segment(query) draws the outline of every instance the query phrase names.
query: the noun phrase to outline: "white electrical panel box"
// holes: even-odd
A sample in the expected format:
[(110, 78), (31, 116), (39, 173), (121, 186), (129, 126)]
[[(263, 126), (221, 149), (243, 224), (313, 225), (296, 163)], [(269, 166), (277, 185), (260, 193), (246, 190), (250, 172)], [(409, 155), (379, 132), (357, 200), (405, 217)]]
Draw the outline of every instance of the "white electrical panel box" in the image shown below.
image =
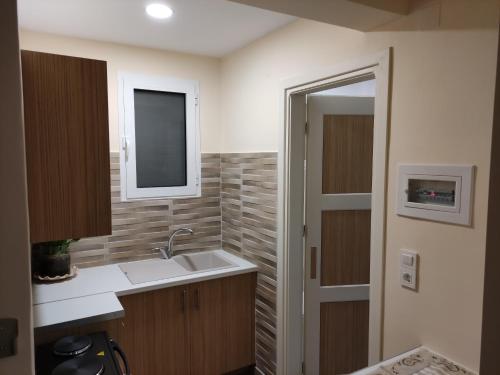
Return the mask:
[(465, 225), (471, 225), (471, 219), (474, 170), (472, 165), (406, 165), (399, 165), (399, 178), (397, 210), (398, 215)]

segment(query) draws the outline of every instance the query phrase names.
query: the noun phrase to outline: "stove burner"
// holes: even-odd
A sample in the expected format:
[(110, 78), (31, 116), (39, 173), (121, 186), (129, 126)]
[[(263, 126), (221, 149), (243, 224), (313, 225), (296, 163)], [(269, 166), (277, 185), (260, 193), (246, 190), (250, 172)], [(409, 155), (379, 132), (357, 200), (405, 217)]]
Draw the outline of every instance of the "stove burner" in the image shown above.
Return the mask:
[(90, 337), (86, 336), (68, 336), (63, 338), (62, 338), (55, 343), (53, 351), (55, 355), (64, 356), (75, 356), (83, 353), (87, 351), (92, 345), (92, 341)]
[(80, 357), (78, 358), (70, 359), (60, 364), (52, 371), (51, 375), (99, 375), (103, 374), (104, 370), (104, 365), (100, 360), (96, 359), (89, 359), (85, 357)]

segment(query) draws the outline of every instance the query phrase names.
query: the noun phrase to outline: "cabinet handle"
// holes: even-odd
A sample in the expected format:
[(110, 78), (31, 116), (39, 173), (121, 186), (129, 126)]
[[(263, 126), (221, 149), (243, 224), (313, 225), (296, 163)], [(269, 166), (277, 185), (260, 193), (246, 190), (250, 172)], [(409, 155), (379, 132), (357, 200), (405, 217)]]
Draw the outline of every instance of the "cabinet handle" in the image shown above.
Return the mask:
[(194, 297), (195, 301), (195, 309), (198, 310), (200, 309), (200, 304), (199, 293), (199, 289), (197, 289), (196, 288)]
[(182, 308), (182, 312), (185, 313), (186, 309), (187, 292), (187, 291), (185, 288), (182, 292), (182, 297), (181, 295), (182, 304), (181, 302)]
[(316, 272), (317, 254), (317, 248), (315, 247), (311, 247), (311, 255), (310, 274), (310, 278), (312, 279), (316, 279)]

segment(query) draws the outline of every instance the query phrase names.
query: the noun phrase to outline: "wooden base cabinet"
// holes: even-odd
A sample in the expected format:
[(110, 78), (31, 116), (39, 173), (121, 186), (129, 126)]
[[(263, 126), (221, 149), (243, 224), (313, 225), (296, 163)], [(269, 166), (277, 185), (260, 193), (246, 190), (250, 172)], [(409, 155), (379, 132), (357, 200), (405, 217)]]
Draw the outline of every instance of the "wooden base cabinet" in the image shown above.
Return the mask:
[(120, 298), (125, 310), (125, 316), (120, 324), (117, 339), (128, 355), (133, 375), (221, 375), (254, 364), (255, 318), (255, 301), (256, 273), (252, 273), (148, 292), (135, 295), (124, 296)]
[(104, 330), (119, 343), (124, 350), (130, 363), (132, 375), (219, 375), (233, 372), (240, 369), (251, 368), (255, 362), (255, 303), (256, 273), (245, 274), (119, 297), (125, 311), (125, 316), (120, 319), (80, 327), (57, 330), (36, 338), (38, 343), (50, 341), (65, 335), (80, 334)]

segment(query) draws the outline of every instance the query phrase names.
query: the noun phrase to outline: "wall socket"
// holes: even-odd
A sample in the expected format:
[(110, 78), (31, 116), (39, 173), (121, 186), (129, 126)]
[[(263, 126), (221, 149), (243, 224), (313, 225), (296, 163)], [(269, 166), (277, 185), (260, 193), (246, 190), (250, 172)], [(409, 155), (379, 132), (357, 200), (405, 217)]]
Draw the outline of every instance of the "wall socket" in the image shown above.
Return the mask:
[(415, 251), (407, 250), (401, 250), (400, 255), (400, 280), (401, 286), (414, 290), (417, 290), (418, 264), (418, 255)]
[(12, 356), (16, 355), (16, 340), (18, 333), (18, 323), (17, 319), (8, 318), (6, 319), (0, 319), (0, 358)]

